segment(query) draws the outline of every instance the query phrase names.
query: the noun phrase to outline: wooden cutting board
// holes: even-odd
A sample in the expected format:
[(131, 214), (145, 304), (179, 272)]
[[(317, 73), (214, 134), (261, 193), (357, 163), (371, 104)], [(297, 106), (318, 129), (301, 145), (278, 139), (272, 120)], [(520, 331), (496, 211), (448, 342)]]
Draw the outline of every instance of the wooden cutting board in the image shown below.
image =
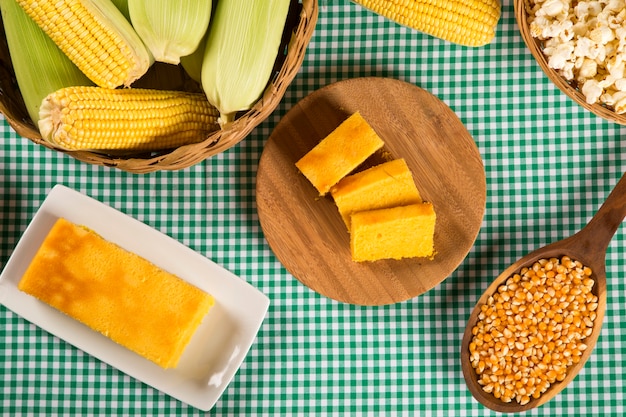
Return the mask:
[[(454, 271), (465, 258), (476, 238), (482, 222), (486, 200), (486, 181), (482, 160), (474, 140), (452, 110), (430, 93), (414, 85), (394, 79), (368, 77), (351, 79), (326, 86), (303, 99), (286, 114), (273, 131), (261, 156), (257, 175), (256, 200), (261, 227), (271, 248), (286, 269), (303, 284), (320, 294), (342, 302), (361, 305), (383, 305), (403, 301), (424, 293), (440, 283)], [(294, 165), (299, 159), (355, 111), (359, 111), (385, 142), (384, 154), (388, 158), (404, 158), (414, 175), (416, 184), (424, 200), (433, 203), (437, 216), (434, 259), (419, 258), (358, 263), (351, 260), (348, 232), (331, 197), (320, 197), (315, 189)]]

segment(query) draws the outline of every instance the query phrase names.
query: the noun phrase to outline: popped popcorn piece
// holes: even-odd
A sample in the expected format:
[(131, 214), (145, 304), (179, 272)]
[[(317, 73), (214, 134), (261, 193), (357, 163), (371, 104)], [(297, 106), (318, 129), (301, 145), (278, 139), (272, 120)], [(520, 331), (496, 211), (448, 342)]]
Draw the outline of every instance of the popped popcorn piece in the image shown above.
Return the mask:
[(571, 43), (562, 43), (553, 47), (544, 49), (544, 53), (549, 57), (548, 62), (551, 68), (556, 69), (563, 69), (570, 58), (574, 49), (574, 45)]
[(614, 111), (618, 114), (622, 114), (626, 113), (626, 98), (623, 98), (619, 100), (612, 106), (614, 107)]
[(589, 36), (590, 39), (598, 44), (604, 45), (615, 39), (615, 35), (613, 30), (607, 26), (600, 26), (590, 31)]
[(618, 91), (626, 92), (626, 78), (622, 78), (615, 81), (614, 86)]
[(561, 0), (547, 0), (544, 4), (540, 10), (540, 13), (546, 16), (555, 17), (560, 15), (564, 12), (568, 13), (567, 12), (567, 5)]
[(597, 63), (595, 60), (588, 58), (584, 58), (581, 60), (581, 64), (578, 70), (578, 75), (581, 80), (593, 78), (597, 75)]
[(610, 76), (615, 80), (619, 79), (624, 78), (625, 68), (624, 62), (620, 59), (622, 57), (614, 56), (608, 60), (606, 64), (606, 67), (609, 72)]
[(574, 53), (574, 57), (587, 58), (596, 61), (602, 61), (604, 58), (604, 54), (605, 50), (596, 43), (589, 38), (580, 37), (575, 44)]
[(543, 52), (547, 59), (548, 65), (569, 82), (575, 83), (589, 104), (599, 103), (612, 107), (616, 113), (626, 113), (626, 0), (589, 0), (585, 1), (567, 0), (529, 0), (526, 7), (531, 35), (542, 42)]
[(563, 67), (560, 71), (561, 76), (565, 78), (568, 81), (572, 81), (575, 77), (574, 70), (575, 64), (569, 61), (565, 63)]
[(626, 1), (624, 0), (609, 0), (605, 6), (604, 10), (612, 12), (616, 12), (618, 13), (623, 11), (626, 5)]
[(592, 104), (596, 103), (601, 96), (604, 91), (599, 82), (595, 79), (589, 79), (583, 83), (581, 91), (585, 97), (588, 104)]
[(603, 8), (600, 1), (580, 1), (574, 8), (575, 16), (580, 20), (582, 20), (599, 15)]
[(617, 114), (621, 114), (626, 113), (626, 92), (622, 91), (618, 91), (603, 98), (605, 99), (608, 105), (612, 106)]

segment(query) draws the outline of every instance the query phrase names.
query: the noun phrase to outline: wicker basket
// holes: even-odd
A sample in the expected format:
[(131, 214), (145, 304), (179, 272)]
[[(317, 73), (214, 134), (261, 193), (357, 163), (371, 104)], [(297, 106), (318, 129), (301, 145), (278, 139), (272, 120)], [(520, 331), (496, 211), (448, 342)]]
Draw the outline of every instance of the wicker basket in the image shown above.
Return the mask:
[(626, 114), (617, 114), (611, 109), (601, 104), (588, 104), (584, 96), (575, 85), (570, 83), (562, 77), (553, 69), (549, 67), (546, 57), (543, 53), (541, 41), (536, 39), (531, 36), (528, 20), (528, 16), (525, 5), (528, 4), (528, 0), (515, 0), (514, 6), (517, 23), (523, 39), (532, 54), (544, 72), (553, 83), (562, 91), (577, 103), (594, 114), (602, 118), (622, 125), (626, 125)]
[[(14, 75), (2, 23), (0, 23), (0, 32), (3, 36), (0, 40), (0, 109), (11, 126), (19, 135), (48, 148), (66, 153), (77, 159), (91, 164), (107, 166), (134, 173), (144, 173), (162, 170), (176, 170), (188, 167), (219, 153), (237, 144), (272, 113), (282, 99), (287, 88), (297, 74), (303, 61), (306, 49), (314, 31), (318, 15), (318, 0), (292, 0), (280, 50), (286, 52), (278, 56), (274, 69), (274, 74), (261, 98), (249, 111), (242, 112), (227, 130), (217, 131), (213, 133), (202, 142), (160, 152), (125, 155), (112, 155), (87, 151), (67, 151), (58, 149), (42, 140), (38, 130), (28, 115)], [(182, 89), (188, 91), (200, 90), (198, 84), (192, 81), (179, 67), (155, 64), (151, 71), (139, 85), (146, 87)]]

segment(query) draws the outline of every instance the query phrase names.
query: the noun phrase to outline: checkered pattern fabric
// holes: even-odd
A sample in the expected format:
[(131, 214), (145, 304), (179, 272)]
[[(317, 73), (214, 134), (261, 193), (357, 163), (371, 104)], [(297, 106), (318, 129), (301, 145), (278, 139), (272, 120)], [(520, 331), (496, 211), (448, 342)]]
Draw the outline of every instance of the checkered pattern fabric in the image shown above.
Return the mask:
[[(475, 49), (457, 46), (402, 27), (345, 0), (321, 0), (318, 24), (301, 70), (276, 111), (238, 146), (182, 171), (136, 175), (86, 164), (36, 145), (14, 133), (2, 118), (0, 152), (0, 266), (4, 267), (24, 229), (52, 186), (60, 182), (110, 205), (171, 236), (240, 276), (270, 297), (271, 307), (245, 362), (208, 416), (497, 416), (474, 400), (464, 383), (459, 358), (460, 344), (466, 321), (478, 297), (503, 268), (531, 250), (575, 233), (590, 219), (626, 169), (625, 128), (593, 116), (564, 95), (548, 80), (527, 50), (519, 34), (510, 1), (503, 1), (503, 13), (494, 43)], [(287, 272), (269, 249), (260, 228), (255, 203), (255, 174), (263, 146), (280, 118), (303, 97), (333, 81), (362, 76), (392, 77), (416, 84), (440, 98), (456, 112), (475, 140), (484, 160), (487, 182), (487, 206), (480, 234), (466, 260), (440, 285), (415, 299), (382, 307), (361, 307), (335, 302), (311, 291)], [(29, 323), (0, 306), (0, 413), (7, 416), (108, 415), (196, 416), (205, 414), (118, 371)], [(624, 416), (626, 398), (626, 230), (619, 228), (607, 251), (608, 305), (602, 334), (591, 358), (571, 385), (547, 404), (526, 414), (534, 416), (580, 415), (589, 416)]]

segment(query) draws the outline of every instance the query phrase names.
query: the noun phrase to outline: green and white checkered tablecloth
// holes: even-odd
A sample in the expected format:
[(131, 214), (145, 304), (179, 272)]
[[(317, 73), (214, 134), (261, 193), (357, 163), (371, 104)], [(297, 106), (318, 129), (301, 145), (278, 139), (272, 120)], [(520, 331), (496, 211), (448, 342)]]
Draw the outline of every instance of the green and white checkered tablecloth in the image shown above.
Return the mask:
[[(79, 190), (158, 229), (218, 263), (270, 296), (270, 310), (244, 363), (209, 415), (222, 416), (485, 416), (498, 415), (474, 401), (463, 380), (459, 358), (460, 343), (467, 317), (480, 294), (504, 267), (535, 248), (573, 234), (587, 223), (626, 169), (626, 129), (588, 113), (553, 86), (527, 51), (515, 23), (512, 1), (505, 0), (495, 42), (477, 49), (457, 46), (401, 27), (346, 0), (321, 1), (319, 20), (303, 66), (277, 110), (244, 141), (230, 150), (184, 170), (136, 175), (83, 163), (20, 139), (2, 120), (0, 152), (0, 266), (4, 267), (24, 229), (51, 188), (58, 182)], [(467, 259), (439, 286), (412, 300), (382, 307), (361, 307), (338, 303), (312, 292), (286, 272), (267, 245), (259, 225), (255, 202), (255, 174), (264, 144), (280, 118), (300, 99), (331, 82), (359, 76), (392, 77), (413, 83), (433, 93), (454, 110), (474, 137), (484, 161), (487, 181), (487, 207), (481, 231)], [(40, 329), (0, 306), (0, 413), (5, 416), (36, 415), (105, 415), (196, 416), (206, 414), (133, 379)], [(594, 353), (574, 382), (551, 402), (525, 414), (535, 416), (623, 416), (626, 412), (626, 234), (620, 227), (607, 253), (608, 305), (603, 330)]]

